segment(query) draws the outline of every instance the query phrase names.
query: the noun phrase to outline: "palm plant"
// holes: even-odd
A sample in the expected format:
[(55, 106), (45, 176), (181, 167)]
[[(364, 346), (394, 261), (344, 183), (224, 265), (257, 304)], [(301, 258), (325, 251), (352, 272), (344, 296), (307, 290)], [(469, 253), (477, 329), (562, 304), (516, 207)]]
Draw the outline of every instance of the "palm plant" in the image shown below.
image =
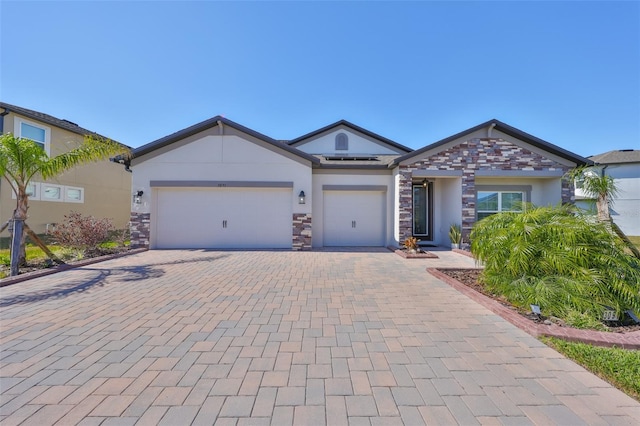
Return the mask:
[(461, 243), (462, 237), (461, 225), (456, 223), (454, 223), (450, 225), (449, 233), (449, 237), (452, 244), (457, 244), (459, 245)]
[[(25, 264), (25, 235), (28, 234), (45, 252), (48, 256), (58, 263), (62, 263), (24, 222), (27, 218), (29, 196), (27, 189), (32, 179), (38, 175), (45, 180), (55, 177), (68, 170), (78, 165), (105, 159), (112, 155), (128, 155), (129, 150), (124, 146), (113, 141), (87, 135), (81, 145), (69, 151), (54, 157), (49, 157), (41, 146), (29, 139), (17, 138), (11, 134), (0, 135), (0, 172), (6, 179), (9, 186), (16, 195), (16, 206), (12, 218), (15, 227), (24, 225), (22, 232), (16, 232), (20, 239), (19, 246), (15, 241), (12, 245), (12, 264), (11, 271), (12, 275), (16, 275), (18, 266)], [(10, 221), (6, 221), (0, 228), (0, 233), (7, 227)], [(17, 246), (18, 254), (14, 253)]]
[(640, 260), (626, 254), (622, 243), (609, 229), (606, 225), (578, 212), (574, 206), (548, 207), (529, 206), (522, 212), (506, 212), (490, 216), (476, 223), (471, 234), (471, 252), (486, 265), (480, 279), (490, 291), (503, 295), (514, 305), (527, 309), (532, 304), (540, 305), (545, 314), (565, 318), (576, 312), (583, 313), (599, 321), (605, 307), (612, 307), (620, 314), (628, 309), (640, 312)]
[(579, 183), (584, 194), (595, 199), (596, 201), (597, 218), (600, 222), (607, 223), (613, 232), (620, 237), (626, 246), (636, 257), (640, 259), (640, 252), (619, 227), (613, 221), (610, 214), (610, 207), (613, 200), (620, 193), (614, 179), (603, 172), (600, 173), (592, 167), (580, 167), (569, 171), (568, 176), (575, 184)]

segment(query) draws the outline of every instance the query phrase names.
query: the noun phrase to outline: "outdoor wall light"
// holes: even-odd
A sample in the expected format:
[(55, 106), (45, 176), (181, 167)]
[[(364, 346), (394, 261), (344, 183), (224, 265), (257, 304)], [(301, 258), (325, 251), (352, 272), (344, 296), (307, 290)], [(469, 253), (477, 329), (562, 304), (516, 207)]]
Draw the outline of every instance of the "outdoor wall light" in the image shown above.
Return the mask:
[(141, 190), (137, 190), (139, 191), (134, 192), (133, 196), (133, 200), (134, 204), (141, 204), (141, 198), (144, 192)]
[(306, 195), (305, 195), (304, 191), (300, 191), (300, 192), (298, 196), (298, 200), (299, 204), (305, 204)]
[(427, 187), (427, 184), (430, 182), (426, 179), (427, 178), (423, 179), (422, 184), (423, 187)]

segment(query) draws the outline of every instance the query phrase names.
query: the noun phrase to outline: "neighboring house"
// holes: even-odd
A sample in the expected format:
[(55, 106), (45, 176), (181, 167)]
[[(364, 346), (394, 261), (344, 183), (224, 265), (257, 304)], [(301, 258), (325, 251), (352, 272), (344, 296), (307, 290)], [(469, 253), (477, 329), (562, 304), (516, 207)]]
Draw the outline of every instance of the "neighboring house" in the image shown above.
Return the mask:
[(219, 116), (135, 149), (128, 165), (133, 169), (133, 192), (141, 195), (131, 211), (132, 245), (154, 248), (276, 248), (302, 250), (315, 247), (358, 246), (397, 246), (410, 236), (418, 237), (423, 244), (449, 245), (448, 232), (451, 223), (461, 223), (466, 240), (475, 221), (490, 214), (509, 209), (520, 201), (549, 205), (573, 202), (573, 186), (562, 177), (570, 169), (590, 161), (496, 120), (492, 120), (415, 151), (344, 120), (287, 142), (278, 141)]
[[(53, 224), (61, 222), (66, 215), (73, 211), (101, 218), (111, 218), (116, 228), (123, 229), (128, 226), (132, 196), (131, 191), (131, 174), (118, 165), (106, 160), (76, 167), (49, 181), (45, 181), (37, 176), (33, 178), (30, 190), (29, 205), (27, 224), (37, 233), (46, 232)], [(0, 102), (0, 133), (11, 133), (18, 137), (29, 138), (42, 145), (49, 156), (56, 156), (77, 147), (87, 134), (100, 136), (69, 121), (56, 118), (43, 113)], [(0, 222), (3, 223), (12, 217), (16, 201), (15, 195), (7, 181), (0, 178)]]
[[(619, 190), (619, 195), (611, 202), (611, 217), (624, 233), (630, 236), (640, 236), (640, 150), (626, 149), (610, 151), (587, 158), (594, 162), (598, 171), (614, 178), (615, 183)], [(595, 211), (595, 200), (586, 198), (578, 184), (575, 192), (576, 196), (576, 204), (583, 209)]]

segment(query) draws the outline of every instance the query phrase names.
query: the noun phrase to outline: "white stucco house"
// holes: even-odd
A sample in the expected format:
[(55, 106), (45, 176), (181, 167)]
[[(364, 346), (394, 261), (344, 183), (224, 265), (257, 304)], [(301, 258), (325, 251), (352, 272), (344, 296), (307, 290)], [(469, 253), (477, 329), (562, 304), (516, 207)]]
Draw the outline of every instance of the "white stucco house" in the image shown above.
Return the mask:
[(414, 236), (424, 244), (449, 245), (448, 230), (451, 223), (461, 223), (465, 239), (477, 219), (510, 208), (515, 201), (529, 201), (541, 205), (573, 202), (573, 186), (562, 177), (570, 168), (589, 163), (586, 159), (496, 120), (492, 120), (417, 150), (412, 149), (343, 120), (288, 141), (279, 141), (220, 116), (217, 116), (135, 149), (126, 165), (132, 169), (132, 247), (169, 248), (274, 248), (300, 250), (324, 247), (355, 246), (399, 246), (407, 237)]
[[(618, 196), (611, 202), (610, 211), (612, 219), (622, 230), (628, 236), (640, 236), (640, 150), (625, 149), (611, 151), (588, 157), (595, 165), (598, 172), (612, 177), (619, 191)], [(578, 186), (575, 191), (576, 204), (583, 209), (595, 211), (595, 201), (587, 197)]]

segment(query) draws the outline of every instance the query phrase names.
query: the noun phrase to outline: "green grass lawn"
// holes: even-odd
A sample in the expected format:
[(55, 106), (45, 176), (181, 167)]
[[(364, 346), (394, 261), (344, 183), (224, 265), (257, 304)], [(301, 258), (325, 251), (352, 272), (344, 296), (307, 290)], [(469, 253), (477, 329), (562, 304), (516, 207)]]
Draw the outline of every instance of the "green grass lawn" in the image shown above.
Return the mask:
[(640, 249), (640, 236), (628, 236), (629, 240), (639, 249)]
[(577, 342), (569, 342), (554, 338), (543, 338), (542, 341), (606, 381), (640, 402), (640, 350), (629, 350), (618, 348), (599, 347)]

